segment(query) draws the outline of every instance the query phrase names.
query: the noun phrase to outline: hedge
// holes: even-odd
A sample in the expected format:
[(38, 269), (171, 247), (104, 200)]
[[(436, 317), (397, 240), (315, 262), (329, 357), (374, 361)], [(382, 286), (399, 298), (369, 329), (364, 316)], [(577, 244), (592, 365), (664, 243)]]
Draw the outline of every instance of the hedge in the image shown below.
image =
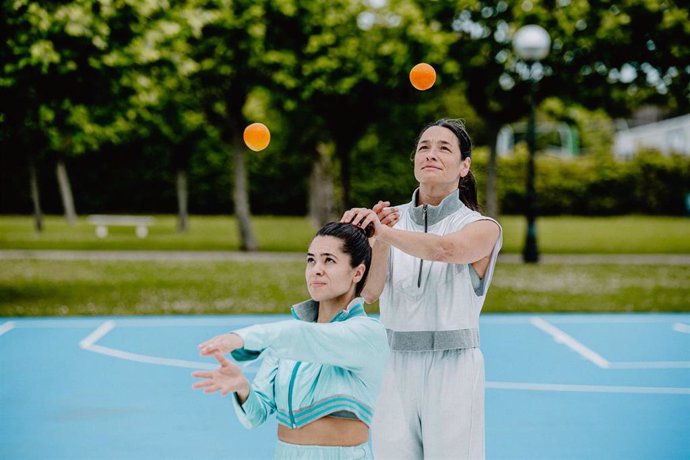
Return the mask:
[[(535, 183), (539, 212), (543, 215), (615, 215), (628, 214), (683, 215), (688, 213), (686, 206), (686, 196), (690, 191), (690, 157), (678, 155), (665, 156), (656, 151), (644, 151), (629, 160), (619, 160), (603, 155), (586, 155), (567, 158), (547, 154), (537, 155), (535, 166), (536, 170)], [(499, 206), (503, 214), (524, 214), (527, 152), (519, 147), (515, 154), (499, 158), (497, 165)], [(478, 149), (473, 158), (473, 163), (480, 188), (484, 183), (488, 155), (486, 149)]]

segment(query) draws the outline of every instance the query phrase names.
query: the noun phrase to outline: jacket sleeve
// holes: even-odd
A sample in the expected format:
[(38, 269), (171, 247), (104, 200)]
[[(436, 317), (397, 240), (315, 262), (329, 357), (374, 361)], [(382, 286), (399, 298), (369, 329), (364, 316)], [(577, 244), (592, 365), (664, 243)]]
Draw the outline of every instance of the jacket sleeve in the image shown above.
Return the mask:
[(244, 427), (249, 429), (257, 426), (263, 424), (266, 420), (276, 409), (274, 390), (274, 383), (278, 367), (278, 360), (268, 354), (264, 355), (262, 364), (255, 378), (250, 386), (250, 391), (248, 396), (244, 403), (240, 404), (236, 393), (233, 393), (232, 401), (235, 412), (240, 422)]
[(248, 351), (259, 352), (268, 348), (279, 358), (333, 365), (356, 371), (359, 371), (372, 365), (378, 365), (380, 359), (385, 361), (388, 353), (387, 335), (384, 328), (377, 320), (366, 317), (361, 317), (333, 323), (314, 323), (292, 320), (256, 325), (234, 331), (244, 339), (244, 349), (237, 352), (244, 353)]

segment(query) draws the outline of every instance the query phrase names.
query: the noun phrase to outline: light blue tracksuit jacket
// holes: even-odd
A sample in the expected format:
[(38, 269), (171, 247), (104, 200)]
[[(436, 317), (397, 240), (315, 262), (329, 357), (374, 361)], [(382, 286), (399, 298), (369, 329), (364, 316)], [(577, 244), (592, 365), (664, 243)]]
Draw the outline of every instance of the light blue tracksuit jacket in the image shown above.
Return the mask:
[(239, 361), (254, 359), (262, 354), (263, 362), (252, 384), (247, 400), (240, 405), (236, 397), (232, 398), (236, 413), (243, 426), (251, 428), (263, 423), (272, 412), (277, 412), (277, 422), (291, 428), (299, 428), (327, 415), (361, 420), (369, 426), (388, 355), (388, 344), (386, 330), (379, 321), (365, 315), (362, 298), (356, 298), (328, 323), (316, 323), (319, 304), (311, 299), (291, 307), (295, 320), (256, 325), (233, 331), (244, 339), (244, 348), (233, 351), (232, 356)]

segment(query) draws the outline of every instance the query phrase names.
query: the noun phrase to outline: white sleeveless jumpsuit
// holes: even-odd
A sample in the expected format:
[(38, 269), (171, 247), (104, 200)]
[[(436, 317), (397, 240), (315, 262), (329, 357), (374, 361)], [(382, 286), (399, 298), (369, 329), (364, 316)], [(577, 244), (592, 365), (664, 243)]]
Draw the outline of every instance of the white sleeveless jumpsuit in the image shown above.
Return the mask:
[[(483, 356), (479, 348), (479, 317), (502, 243), (502, 233), (492, 251), (490, 263), (482, 280), (471, 265), (434, 262), (413, 257), (395, 248), (391, 248), (387, 280), (380, 299), (381, 321), (387, 330), (391, 350), (372, 424), (372, 444), (376, 460), (433, 459), (484, 459), (484, 397), (485, 385)], [(413, 194), (412, 202), (398, 207), (402, 216), (394, 228), (442, 235), (455, 232), (468, 224), (481, 220), (493, 220), (467, 208), (460, 200), (457, 189), (436, 206), (415, 206), (417, 191)]]

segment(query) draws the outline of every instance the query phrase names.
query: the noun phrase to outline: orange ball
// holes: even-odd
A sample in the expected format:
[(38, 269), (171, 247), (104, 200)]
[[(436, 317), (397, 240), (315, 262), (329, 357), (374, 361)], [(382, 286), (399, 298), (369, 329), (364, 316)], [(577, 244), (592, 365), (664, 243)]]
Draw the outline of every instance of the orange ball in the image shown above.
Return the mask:
[(243, 135), (244, 141), (248, 148), (254, 151), (260, 151), (266, 148), (270, 142), (270, 132), (266, 125), (259, 123), (252, 123), (245, 128)]
[(433, 67), (426, 63), (421, 63), (414, 66), (411, 70), (409, 76), (412, 86), (418, 90), (422, 91), (427, 90), (434, 85), (436, 78), (436, 73)]

